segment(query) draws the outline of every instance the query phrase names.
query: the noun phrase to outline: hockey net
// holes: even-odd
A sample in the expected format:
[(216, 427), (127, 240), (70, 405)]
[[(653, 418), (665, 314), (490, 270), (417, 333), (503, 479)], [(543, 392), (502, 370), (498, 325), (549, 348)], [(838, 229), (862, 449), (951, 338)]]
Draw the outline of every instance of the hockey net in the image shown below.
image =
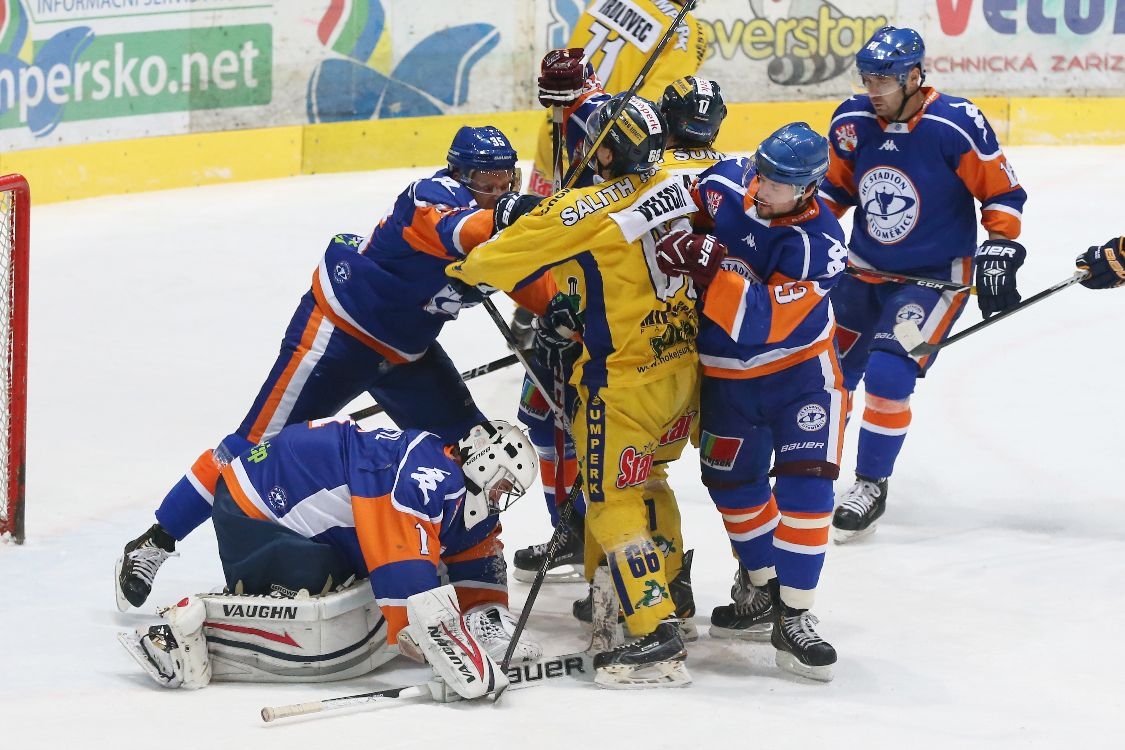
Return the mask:
[(0, 398), (2, 405), (0, 416), (0, 437), (3, 441), (0, 453), (0, 540), (22, 543), (24, 536), (25, 441), (26, 431), (27, 319), (30, 193), (27, 181), (20, 175), (0, 176), (0, 341), (3, 345), (0, 351)]

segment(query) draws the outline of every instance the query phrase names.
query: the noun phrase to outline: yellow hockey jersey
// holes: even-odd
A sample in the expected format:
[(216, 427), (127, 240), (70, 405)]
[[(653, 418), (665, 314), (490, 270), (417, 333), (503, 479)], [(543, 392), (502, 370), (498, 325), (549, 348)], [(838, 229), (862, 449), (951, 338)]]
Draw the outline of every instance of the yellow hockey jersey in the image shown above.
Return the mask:
[(726, 157), (724, 153), (708, 148), (695, 148), (675, 147), (666, 149), (663, 154), (661, 165), (664, 170), (676, 176), (680, 177), (686, 187), (690, 189), (701, 173)]
[(551, 275), (560, 293), (568, 296), (583, 322), (583, 352), (574, 366), (571, 382), (589, 387), (641, 385), (685, 368), (699, 366), (695, 340), (698, 327), (694, 288), (687, 276), (669, 277), (658, 268), (655, 255), (655, 241), (674, 221), (685, 221), (696, 207), (681, 178), (660, 169), (647, 179), (633, 173), (587, 187), (561, 191), (491, 239), (477, 246), (465, 260), (447, 267), (447, 274), (473, 285), (485, 283), (508, 292), (545, 271)]

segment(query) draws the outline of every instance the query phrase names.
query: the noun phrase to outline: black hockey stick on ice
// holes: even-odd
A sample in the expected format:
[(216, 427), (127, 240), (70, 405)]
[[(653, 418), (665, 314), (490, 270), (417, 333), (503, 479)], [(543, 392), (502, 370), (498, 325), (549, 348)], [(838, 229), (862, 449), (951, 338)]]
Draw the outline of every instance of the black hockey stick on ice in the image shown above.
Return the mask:
[(905, 284), (911, 284), (943, 291), (966, 292), (975, 295), (976, 290), (975, 286), (965, 283), (922, 277), (894, 272), (888, 272), (872, 269), (861, 268), (854, 266), (847, 266), (845, 272), (849, 275), (862, 279), (878, 279)]
[[(614, 103), (608, 119), (611, 123), (618, 118), (628, 102), (635, 93), (686, 16), (695, 4), (695, 0), (686, 0), (670, 26), (653, 49), (634, 81), (621, 99)], [(573, 187), (578, 177), (589, 162), (608, 133), (610, 128), (605, 126), (582, 156), (571, 164), (563, 180), (564, 188)]]
[(1068, 278), (1038, 293), (1009, 309), (982, 321), (936, 344), (926, 342), (917, 324), (913, 322), (898, 323), (894, 328), (894, 335), (910, 356), (916, 359), (927, 356), (945, 347), (971, 335), (1087, 278), (1089, 272), (1081, 271)]
[[(488, 373), (513, 365), (519, 361), (515, 354), (510, 354), (475, 368), (460, 373), (461, 380), (467, 381)], [(385, 411), (384, 407), (378, 404), (373, 404), (348, 415), (352, 421), (358, 421), (381, 413)]]

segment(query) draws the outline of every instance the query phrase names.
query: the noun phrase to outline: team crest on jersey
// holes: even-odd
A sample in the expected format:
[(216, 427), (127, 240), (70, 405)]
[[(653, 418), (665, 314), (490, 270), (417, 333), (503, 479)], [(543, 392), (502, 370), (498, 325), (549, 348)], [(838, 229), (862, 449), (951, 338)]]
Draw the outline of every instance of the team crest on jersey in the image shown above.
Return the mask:
[(341, 283), (345, 283), (350, 279), (351, 273), (350, 265), (345, 261), (338, 261), (333, 268), (333, 277), (336, 282)]
[(827, 423), (828, 416), (826, 410), (820, 404), (807, 404), (799, 410), (796, 420), (796, 424), (801, 430), (809, 432), (814, 432), (823, 428)]
[(863, 175), (858, 184), (859, 203), (865, 213), (868, 232), (872, 238), (884, 244), (894, 244), (906, 238), (917, 224), (920, 206), (918, 192), (909, 178), (897, 168), (881, 166), (870, 170)]
[(854, 123), (843, 123), (835, 129), (834, 133), (838, 147), (843, 151), (848, 152), (854, 152), (857, 145), (857, 138), (856, 129)]
[(914, 303), (910, 303), (900, 308), (896, 314), (896, 323), (910, 322), (921, 325), (925, 318), (925, 312), (921, 305)]
[(265, 500), (267, 506), (276, 514), (281, 514), (287, 509), (287, 493), (279, 486), (274, 486), (267, 494)]
[(708, 212), (713, 218), (719, 209), (723, 199), (722, 195), (718, 192), (709, 190), (706, 194), (706, 200)]
[(718, 436), (703, 430), (700, 441), (700, 459), (701, 463), (715, 470), (728, 471), (732, 469), (743, 442), (742, 438)]
[(634, 609), (638, 609), (642, 607), (651, 607), (656, 606), (668, 598), (668, 591), (663, 587), (654, 579), (645, 580), (645, 590), (641, 598), (634, 605)]

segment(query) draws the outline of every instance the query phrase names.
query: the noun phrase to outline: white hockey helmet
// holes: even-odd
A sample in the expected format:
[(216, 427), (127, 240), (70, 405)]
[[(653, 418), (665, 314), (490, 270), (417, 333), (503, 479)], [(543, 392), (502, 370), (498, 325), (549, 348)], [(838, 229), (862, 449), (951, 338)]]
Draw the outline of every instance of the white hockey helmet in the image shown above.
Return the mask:
[(466, 489), (463, 515), (466, 528), (470, 529), (488, 516), (503, 511), (524, 494), (534, 481), (538, 471), (537, 455), (528, 438), (521, 429), (503, 420), (491, 420), (473, 426), (465, 437), (458, 441), (457, 448), (461, 457)]

